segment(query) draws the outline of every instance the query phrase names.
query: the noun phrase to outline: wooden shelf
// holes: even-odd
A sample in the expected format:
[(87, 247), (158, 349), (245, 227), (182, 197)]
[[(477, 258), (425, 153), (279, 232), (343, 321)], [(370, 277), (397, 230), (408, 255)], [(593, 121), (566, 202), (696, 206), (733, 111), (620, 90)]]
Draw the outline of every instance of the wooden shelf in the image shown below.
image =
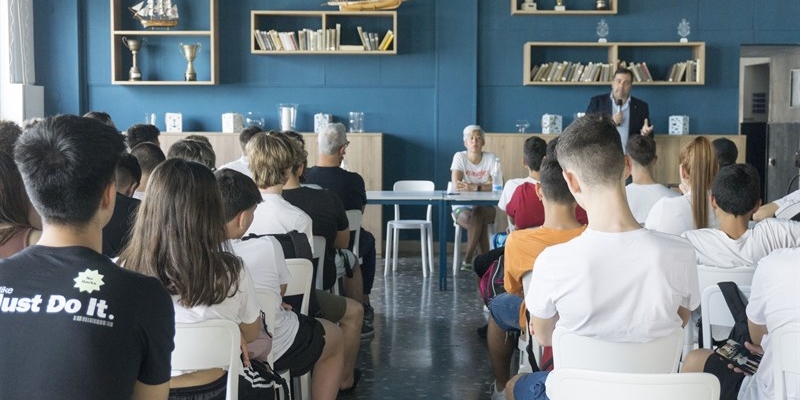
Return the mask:
[[(634, 82), (635, 85), (670, 86), (687, 86), (704, 85), (705, 77), (705, 42), (609, 42), (605, 43), (595, 42), (529, 42), (524, 44), (523, 51), (523, 84), (529, 86), (549, 86), (560, 85), (579, 86), (608, 85), (610, 81), (575, 82), (571, 81), (533, 81), (531, 74), (532, 67), (543, 63), (568, 61), (586, 64), (589, 62), (610, 64), (615, 67), (619, 61), (624, 61), (637, 63), (645, 62), (654, 78), (665, 76), (669, 67), (675, 63), (690, 60), (698, 60), (697, 75), (697, 80), (688, 82), (684, 81), (674, 82), (659, 80)], [(661, 55), (661, 60), (656, 61), (651, 57)], [(559, 54), (548, 56), (548, 52)], [(670, 59), (663, 62), (665, 56)]]
[[(251, 10), (250, 53), (257, 55), (397, 55), (397, 11), (387, 11), (344, 12), (336, 11), (282, 11)], [(340, 40), (340, 45), (363, 45), (355, 27), (364, 25), (364, 31), (379, 33), (379, 40), (383, 39), (386, 32), (391, 29), (395, 37), (388, 50), (353, 51), (347, 50), (262, 50), (255, 37), (255, 30), (267, 31), (273, 29), (280, 32), (295, 32), (295, 39), (299, 39), (298, 30), (309, 29), (314, 31), (321, 30), (334, 29), (337, 23), (341, 25)]]
[[(207, 0), (207, 6), (200, 0), (189, 2), (181, 2), (178, 6), (184, 8), (192, 8), (192, 14), (207, 16), (200, 21), (186, 21), (182, 18), (178, 26), (189, 29), (152, 30), (143, 28), (121, 4), (121, 0), (110, 0), (111, 8), (111, 80), (113, 85), (146, 86), (182, 85), (197, 86), (216, 85), (218, 81), (218, 43), (217, 0)], [(176, 46), (175, 50), (166, 50), (179, 42), (180, 38), (185, 38), (202, 44), (194, 64), (198, 75), (198, 81), (175, 80), (183, 75), (187, 63)], [(145, 44), (139, 52), (138, 66), (142, 71), (142, 81), (128, 81), (129, 70), (132, 66), (132, 53), (122, 42), (122, 37), (142, 37), (149, 41), (150, 45), (158, 47), (158, 51), (148, 55), (148, 44)], [(169, 65), (170, 72), (164, 73), (161, 69), (155, 70), (152, 65)], [(162, 76), (169, 79), (151, 79), (155, 76)], [(148, 57), (154, 60), (150, 65), (143, 63), (149, 61)], [(186, 15), (185, 10), (181, 10), (181, 15)]]
[(582, 9), (567, 9), (564, 11), (557, 11), (550, 9), (540, 9), (533, 11), (527, 11), (519, 9), (520, 0), (511, 0), (511, 16), (566, 16), (589, 15), (616, 15), (618, 9), (617, 0), (607, 0), (607, 10)]

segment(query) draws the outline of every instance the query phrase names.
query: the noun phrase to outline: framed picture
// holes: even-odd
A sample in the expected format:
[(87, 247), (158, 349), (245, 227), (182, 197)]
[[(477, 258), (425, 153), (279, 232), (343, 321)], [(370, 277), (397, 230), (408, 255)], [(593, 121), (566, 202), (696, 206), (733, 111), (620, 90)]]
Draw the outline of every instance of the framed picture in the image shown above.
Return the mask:
[(790, 71), (790, 95), (789, 104), (791, 108), (800, 108), (800, 69), (794, 69)]

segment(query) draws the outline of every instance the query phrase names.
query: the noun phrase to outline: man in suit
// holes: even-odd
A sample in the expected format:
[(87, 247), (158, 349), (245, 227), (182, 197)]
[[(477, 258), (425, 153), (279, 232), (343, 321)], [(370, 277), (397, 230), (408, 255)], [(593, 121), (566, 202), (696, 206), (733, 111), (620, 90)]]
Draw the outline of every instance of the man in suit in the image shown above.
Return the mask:
[(587, 108), (587, 113), (599, 113), (610, 115), (615, 123), (620, 134), (624, 151), (628, 138), (636, 134), (649, 135), (653, 133), (653, 126), (649, 124), (649, 108), (647, 103), (630, 95), (633, 79), (633, 74), (629, 69), (620, 68), (615, 71), (610, 95), (604, 94), (592, 97)]

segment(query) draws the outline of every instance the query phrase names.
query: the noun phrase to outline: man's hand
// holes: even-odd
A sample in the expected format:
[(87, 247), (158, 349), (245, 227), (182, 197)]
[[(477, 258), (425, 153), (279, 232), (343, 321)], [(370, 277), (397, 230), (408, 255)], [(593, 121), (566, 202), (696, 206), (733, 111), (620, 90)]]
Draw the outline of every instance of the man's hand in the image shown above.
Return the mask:
[(613, 115), (613, 120), (617, 126), (620, 126), (624, 121), (624, 116), (622, 112), (620, 111)]
[[(753, 344), (749, 342), (744, 343), (745, 348), (751, 352), (751, 353), (756, 354), (763, 356), (764, 352), (763, 348), (761, 346)], [(736, 372), (741, 374), (750, 375), (750, 373), (741, 369), (737, 367), (733, 364), (729, 362), (728, 368)]]
[(649, 124), (649, 119), (645, 118), (643, 127), (641, 128), (640, 133), (644, 136), (648, 136), (652, 134), (654, 129), (652, 125)]

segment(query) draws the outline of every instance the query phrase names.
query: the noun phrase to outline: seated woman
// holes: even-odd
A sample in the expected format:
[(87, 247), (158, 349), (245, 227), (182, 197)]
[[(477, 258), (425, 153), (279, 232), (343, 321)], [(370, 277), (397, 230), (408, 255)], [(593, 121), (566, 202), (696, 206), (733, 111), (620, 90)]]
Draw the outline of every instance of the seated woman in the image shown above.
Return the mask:
[(30, 203), (20, 174), (12, 156), (0, 150), (0, 193), (4, 193), (0, 198), (0, 258), (9, 257), (27, 247), (37, 243), (41, 235), (41, 219)]
[[(203, 165), (178, 159), (169, 159), (153, 171), (148, 184), (148, 195), (140, 206), (129, 242), (122, 252), (118, 262), (124, 267), (159, 279), (172, 295), (176, 323), (191, 323), (214, 319), (230, 320), (238, 324), (242, 335), (242, 347), (246, 352), (246, 343), (256, 339), (262, 325), (260, 308), (257, 303), (252, 280), (243, 267), (241, 260), (229, 251), (221, 198), (213, 172)], [(174, 371), (170, 384), (170, 399), (225, 399), (226, 371), (218, 369), (195, 371)], [(275, 389), (253, 384), (258, 372), (245, 367), (239, 380), (239, 399), (273, 398)], [(249, 366), (249, 360), (245, 357), (245, 366)]]
[[(495, 163), (497, 157), (492, 153), (482, 151), (485, 141), (485, 134), (481, 127), (476, 125), (470, 125), (464, 128), (463, 135), (464, 145), (467, 150), (455, 153), (450, 169), (452, 186), (456, 191), (492, 191), (491, 170)], [(462, 269), (467, 270), (473, 270), (473, 259), (480, 245), (479, 255), (489, 251), (488, 224), (494, 223), (496, 212), (494, 206), (458, 206), (453, 209), (454, 218), (456, 223), (463, 228), (467, 229), (468, 239)]]

